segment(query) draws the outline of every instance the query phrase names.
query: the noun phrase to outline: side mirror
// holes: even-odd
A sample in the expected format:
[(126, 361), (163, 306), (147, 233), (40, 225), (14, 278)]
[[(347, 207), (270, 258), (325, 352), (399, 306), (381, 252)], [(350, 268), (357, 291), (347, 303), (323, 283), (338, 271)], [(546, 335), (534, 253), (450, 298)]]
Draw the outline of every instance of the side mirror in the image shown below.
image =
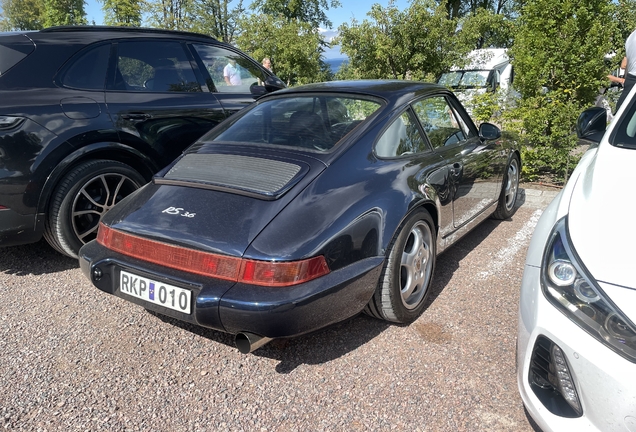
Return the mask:
[(265, 80), (264, 85), (267, 92), (272, 92), (286, 88), (286, 86), (282, 80), (275, 76), (268, 76)]
[(587, 109), (581, 113), (577, 120), (576, 126), (577, 136), (579, 139), (583, 139), (597, 143), (600, 142), (605, 132), (607, 124), (607, 113), (605, 108), (599, 107), (593, 107), (588, 109)]
[(482, 141), (491, 140), (495, 140), (501, 137), (501, 131), (496, 125), (489, 123), (482, 123), (479, 127), (479, 137)]
[(255, 83), (250, 86), (250, 91), (253, 96), (258, 97), (265, 95), (263, 94), (269, 93), (286, 88), (284, 82), (275, 76), (268, 76), (263, 83), (263, 85), (258, 85)]

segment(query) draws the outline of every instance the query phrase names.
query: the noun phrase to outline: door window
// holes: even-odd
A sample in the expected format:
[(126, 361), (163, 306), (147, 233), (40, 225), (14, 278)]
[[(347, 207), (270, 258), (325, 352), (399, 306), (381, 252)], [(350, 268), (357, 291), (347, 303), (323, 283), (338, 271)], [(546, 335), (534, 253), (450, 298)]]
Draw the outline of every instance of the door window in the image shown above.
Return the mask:
[(419, 101), (413, 104), (413, 108), (422, 126), (430, 141), (433, 148), (439, 148), (456, 144), (467, 139), (468, 129), (466, 125), (448, 103), (445, 97), (441, 96), (436, 96)]
[(181, 44), (177, 42), (155, 41), (118, 42), (114, 82), (111, 87), (115, 90), (148, 92), (202, 92), (190, 62)]
[(193, 46), (203, 63), (214, 85), (216, 91), (228, 93), (250, 93), (250, 86), (259, 84), (264, 78), (263, 70), (261, 70), (248, 59), (232, 51), (212, 45), (194, 44)]
[(378, 157), (397, 157), (410, 154), (415, 154), (430, 151), (417, 126), (417, 122), (410, 110), (403, 113), (396, 119), (392, 123), (384, 132), (376, 144), (375, 152)]

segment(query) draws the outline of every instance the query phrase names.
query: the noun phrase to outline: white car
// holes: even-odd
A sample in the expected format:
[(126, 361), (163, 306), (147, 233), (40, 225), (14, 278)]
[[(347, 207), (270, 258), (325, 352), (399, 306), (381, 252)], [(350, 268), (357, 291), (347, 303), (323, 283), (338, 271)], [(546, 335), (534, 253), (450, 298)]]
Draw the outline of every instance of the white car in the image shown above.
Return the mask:
[(604, 108), (592, 108), (582, 113), (577, 124), (578, 137), (594, 143), (582, 158), (565, 187), (541, 216), (528, 249), (520, 296), (517, 350), (517, 376), (519, 391), (529, 414), (543, 431), (611, 431), (636, 432), (636, 283), (636, 103), (636, 88), (626, 100), (615, 118), (606, 130), (606, 114)]

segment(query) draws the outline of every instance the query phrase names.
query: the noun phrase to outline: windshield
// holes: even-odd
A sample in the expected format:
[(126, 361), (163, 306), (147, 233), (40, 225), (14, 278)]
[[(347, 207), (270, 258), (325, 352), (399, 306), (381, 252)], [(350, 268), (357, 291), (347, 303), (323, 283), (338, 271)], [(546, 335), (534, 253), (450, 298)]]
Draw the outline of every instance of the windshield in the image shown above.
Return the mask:
[(439, 84), (449, 87), (457, 88), (458, 87), (488, 87), (488, 78), (491, 71), (487, 70), (471, 70), (469, 71), (454, 71), (442, 74), (438, 81)]
[(263, 144), (306, 149), (319, 152), (328, 152), (345, 136), (377, 110), (382, 105), (378, 100), (359, 96), (339, 95), (304, 95), (292, 97), (284, 97), (266, 100), (241, 113), (235, 121), (214, 129), (202, 140), (207, 141)]

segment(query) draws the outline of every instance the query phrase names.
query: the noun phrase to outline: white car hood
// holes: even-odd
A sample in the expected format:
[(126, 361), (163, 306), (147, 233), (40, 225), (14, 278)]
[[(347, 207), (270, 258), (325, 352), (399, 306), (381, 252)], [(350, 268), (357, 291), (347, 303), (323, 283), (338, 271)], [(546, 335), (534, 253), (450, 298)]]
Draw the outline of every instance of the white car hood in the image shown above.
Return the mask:
[(628, 149), (615, 147), (604, 141), (600, 146), (594, 159), (581, 174), (574, 186), (570, 201), (568, 216), (569, 232), (574, 248), (594, 279), (615, 285), (636, 289), (636, 191), (636, 149)]

